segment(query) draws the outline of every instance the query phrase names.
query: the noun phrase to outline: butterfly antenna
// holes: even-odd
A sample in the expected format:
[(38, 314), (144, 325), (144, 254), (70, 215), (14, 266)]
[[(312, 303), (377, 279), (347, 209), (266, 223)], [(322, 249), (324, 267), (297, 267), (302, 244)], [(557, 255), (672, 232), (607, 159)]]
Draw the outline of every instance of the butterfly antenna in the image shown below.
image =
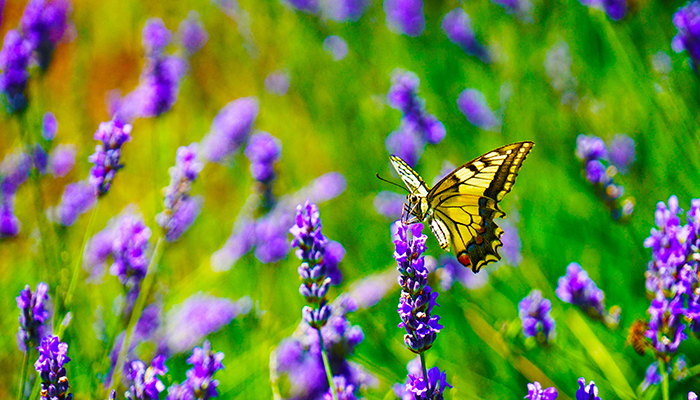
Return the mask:
[(382, 181), (383, 181), (398, 187), (409, 192), (409, 191), (407, 188), (396, 183), (383, 178), (382, 178), (377, 172), (376, 177)]

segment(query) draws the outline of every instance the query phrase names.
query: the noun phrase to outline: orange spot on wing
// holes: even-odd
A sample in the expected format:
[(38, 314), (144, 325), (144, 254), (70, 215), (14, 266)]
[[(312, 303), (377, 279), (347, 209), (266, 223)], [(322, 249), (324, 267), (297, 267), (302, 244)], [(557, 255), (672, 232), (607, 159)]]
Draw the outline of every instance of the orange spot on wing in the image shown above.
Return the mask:
[(476, 243), (479, 245), (481, 245), (483, 243), (484, 239), (480, 236), (476, 236), (475, 239)]
[(458, 261), (463, 265), (466, 267), (470, 267), (472, 263), (471, 264), (471, 260), (466, 252), (462, 252), (458, 257)]

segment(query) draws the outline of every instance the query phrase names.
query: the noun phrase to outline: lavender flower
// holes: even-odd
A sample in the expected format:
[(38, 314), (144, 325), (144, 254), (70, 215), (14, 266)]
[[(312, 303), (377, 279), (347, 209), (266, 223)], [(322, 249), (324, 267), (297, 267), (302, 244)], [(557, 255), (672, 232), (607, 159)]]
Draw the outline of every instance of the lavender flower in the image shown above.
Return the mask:
[(300, 288), (300, 293), (311, 303), (316, 307), (305, 306), (302, 311), (305, 321), (312, 327), (318, 329), (324, 326), (330, 317), (332, 310), (325, 297), (331, 284), (331, 278), (327, 276), (327, 270), (324, 258), (326, 244), (328, 240), (321, 232), (322, 227), (318, 207), (314, 204), (307, 201), (304, 205), (298, 205), (294, 224), (290, 231), (294, 238), (291, 246), (297, 248), (296, 255), (303, 262), (298, 271), (303, 282)]
[(266, 91), (273, 94), (280, 96), (284, 96), (288, 91), (290, 83), (290, 76), (288, 72), (280, 70), (270, 73), (265, 79), (264, 83)]
[(376, 212), (388, 219), (395, 220), (399, 219), (401, 217), (403, 206), (406, 196), (401, 194), (389, 191), (380, 191), (375, 197), (373, 204)]
[(576, 400), (601, 400), (598, 396), (598, 389), (592, 380), (588, 385), (585, 385), (585, 380), (582, 376), (578, 381), (579, 385), (579, 388), (576, 393)]
[(552, 387), (545, 389), (544, 390), (539, 382), (535, 381), (535, 382), (527, 384), (528, 394), (524, 397), (528, 400), (555, 400), (558, 395), (556, 388)]
[(40, 144), (36, 144), (31, 154), (32, 162), (38, 173), (42, 175), (46, 173), (48, 165), (48, 155), (45, 150)]
[(417, 164), (425, 149), (425, 143), (413, 132), (400, 129), (391, 133), (387, 138), (385, 142), (385, 147), (390, 154), (398, 156), (412, 166)]
[(38, 345), (51, 331), (51, 316), (52, 312), (48, 292), (49, 288), (46, 283), (40, 282), (37, 286), (36, 290), (33, 294), (30, 286), (26, 285), (25, 289), (21, 290), (19, 295), (16, 299), (18, 308), (20, 309), (19, 324), (19, 329), (17, 335), (17, 339), (18, 347), (24, 352)]
[(412, 352), (420, 353), (430, 348), (435, 340), (437, 333), (443, 328), (439, 323), (439, 316), (431, 315), (433, 307), (437, 305), (436, 301), (438, 294), (432, 290), (428, 284), (427, 278), (428, 272), (424, 264), (424, 258), (422, 254), (425, 250), (425, 243), (427, 236), (421, 234), (423, 224), (404, 225), (400, 221), (394, 224), (398, 238), (394, 240), (395, 248), (394, 257), (397, 261), (400, 274), (399, 283), (402, 288), (402, 292), (398, 308), (398, 312), (401, 318), (400, 328), (405, 328), (407, 332), (403, 340)]
[(577, 305), (590, 314), (598, 318), (603, 318), (606, 314), (604, 303), (604, 294), (578, 263), (572, 262), (567, 267), (567, 271), (566, 276), (559, 278), (556, 294), (561, 300), (567, 303)]
[(65, 226), (70, 226), (74, 224), (79, 216), (84, 213), (94, 205), (96, 201), (95, 189), (88, 181), (81, 181), (67, 185), (62, 197), (59, 205), (48, 210), (47, 213), (50, 220)]
[(69, 362), (70, 358), (67, 355), (68, 344), (60, 342), (57, 336), (50, 335), (45, 337), (41, 340), (41, 344), (38, 348), (39, 352), (39, 356), (34, 366), (41, 378), (41, 390), (40, 395), (42, 400), (48, 400), (63, 399), (68, 400), (72, 399), (72, 394), (67, 394), (69, 387), (69, 382), (66, 376), (65, 364)]
[(15, 194), (20, 186), (29, 179), (32, 165), (32, 157), (20, 150), (15, 150), (4, 158), (0, 164), (0, 194), (4, 196), (11, 196)]
[(145, 117), (157, 117), (165, 113), (170, 110), (176, 101), (179, 91), (180, 82), (184, 76), (188, 66), (185, 60), (177, 56), (163, 56), (157, 53), (157, 56), (151, 57), (147, 60), (146, 66), (142, 72), (139, 87), (136, 89), (140, 97), (142, 108), (140, 116)]
[(46, 112), (43, 117), (42, 122), (42, 136), (45, 140), (50, 141), (54, 139), (57, 133), (58, 128), (58, 124), (57, 120), (55, 116), (52, 112)]
[(680, 296), (677, 297), (670, 301), (664, 297), (660, 292), (652, 302), (648, 311), (650, 315), (649, 328), (646, 332), (646, 336), (651, 339), (659, 357), (667, 358), (677, 351), (679, 344), (688, 337), (684, 332), (686, 325), (682, 323), (684, 315), (684, 305)]
[(346, 41), (341, 37), (336, 35), (332, 35), (324, 38), (323, 47), (324, 51), (332, 56), (333, 60), (337, 62), (343, 59), (347, 56), (348, 52), (348, 46)]
[(234, 225), (233, 231), (222, 248), (218, 250), (212, 255), (211, 260), (212, 269), (217, 272), (227, 271), (243, 256), (253, 249), (256, 240), (255, 231), (256, 226), (253, 220), (246, 220), (237, 221)]
[(178, 29), (178, 36), (181, 44), (188, 56), (190, 56), (199, 51), (207, 42), (209, 37), (207, 32), (204, 28), (197, 12), (193, 11), (190, 11), (186, 19), (182, 21)]
[(369, 4), (369, 0), (331, 0), (329, 1), (322, 2), (322, 13), (327, 18), (338, 22), (353, 21), (358, 21)]
[(130, 314), (139, 295), (141, 282), (147, 273), (149, 261), (148, 254), (149, 240), (151, 236), (151, 231), (145, 224), (142, 217), (131, 211), (127, 211), (118, 220), (113, 234), (112, 251), (113, 263), (109, 269), (111, 275), (118, 277), (126, 292), (126, 304), (124, 312), (125, 316)]
[(347, 295), (354, 299), (359, 309), (367, 309), (375, 305), (380, 301), (391, 291), (395, 288), (395, 283), (398, 277), (395, 269), (391, 268), (381, 273), (370, 275), (352, 284)]
[(610, 19), (617, 21), (621, 20), (626, 14), (627, 8), (626, 0), (579, 0), (584, 5), (595, 8), (602, 8)]
[(457, 100), (457, 104), (459, 109), (471, 124), (484, 130), (497, 131), (500, 127), (500, 122), (489, 108), (484, 95), (479, 91), (475, 89), (465, 89), (460, 95)]
[(227, 157), (235, 153), (246, 140), (252, 129), (253, 123), (259, 112), (259, 105), (255, 98), (250, 97), (239, 99), (229, 103), (217, 114), (213, 121), (210, 133), (202, 140), (203, 154), (207, 159), (213, 162), (221, 162)]
[(425, 18), (423, 12), (423, 0), (384, 0), (384, 11), (386, 15), (388, 28), (393, 32), (398, 34), (402, 34), (413, 37), (421, 36), (425, 28)]
[(540, 290), (532, 290), (530, 294), (521, 301), (518, 306), (520, 319), (522, 320), (523, 334), (527, 337), (537, 337), (542, 341), (547, 342), (555, 337), (555, 320), (550, 316), (551, 304), (550, 300), (543, 298)]
[(129, 363), (129, 373), (127, 378), (130, 384), (129, 390), (124, 394), (128, 400), (157, 400), (161, 392), (165, 390), (165, 386), (158, 376), (164, 376), (168, 369), (165, 365), (165, 357), (161, 355), (156, 357), (152, 361), (151, 366), (146, 367), (144, 362), (137, 360)]
[(68, 174), (75, 164), (75, 157), (77, 152), (75, 146), (76, 145), (64, 144), (60, 144), (52, 150), (48, 160), (48, 168), (51, 174), (55, 177), (62, 177)]
[(688, 400), (697, 400), (698, 398), (698, 397), (695, 393), (691, 391), (691, 392), (688, 393)]
[(607, 147), (602, 139), (594, 135), (589, 136), (581, 134), (576, 138), (576, 156), (580, 159), (587, 162), (587, 161), (607, 158), (608, 154)]
[(147, 55), (152, 55), (158, 53), (162, 53), (167, 45), (172, 41), (172, 34), (166, 27), (163, 21), (159, 18), (150, 18), (146, 23), (142, 31), (142, 43)]
[(455, 8), (444, 16), (442, 23), (442, 29), (450, 41), (458, 46), (466, 53), (474, 56), (478, 58), (483, 62), (490, 63), (491, 59), (489, 52), (483, 45), (478, 42), (472, 29), (469, 17), (463, 9), (459, 8)]
[(193, 354), (188, 358), (187, 363), (193, 366), (187, 373), (187, 378), (193, 390), (193, 394), (202, 399), (207, 399), (219, 396), (216, 390), (219, 381), (213, 380), (213, 374), (219, 370), (224, 368), (222, 361), (225, 355), (221, 352), (215, 353), (211, 352), (211, 346), (209, 341), (205, 341), (203, 347), (198, 347), (193, 350)]
[(288, 237), (289, 228), (293, 223), (293, 216), (287, 212), (279, 212), (272, 210), (271, 212), (257, 220), (255, 226), (255, 255), (258, 260), (263, 263), (271, 263), (279, 261), (285, 258), (289, 252), (290, 248)]
[(124, 167), (120, 163), (121, 148), (123, 144), (131, 140), (130, 132), (133, 126), (124, 123), (119, 120), (113, 120), (101, 123), (93, 138), (103, 143), (96, 146), (94, 154), (89, 157), (89, 161), (94, 164), (90, 172), (89, 182), (93, 187), (98, 196), (105, 195), (111, 187), (111, 184), (118, 170)]
[[(334, 385), (338, 400), (357, 400), (354, 393), (355, 391), (355, 385), (349, 384), (344, 376), (333, 376), (333, 385)], [(330, 387), (327, 392), (323, 396), (323, 400), (333, 400), (333, 395)]]
[(319, 10), (319, 0), (283, 0), (284, 3), (288, 5), (297, 10), (307, 13), (312, 14), (316, 14)]
[(165, 333), (165, 344), (169, 353), (176, 354), (184, 352), (192, 348), (206, 336), (217, 331), (228, 324), (238, 316), (248, 314), (252, 308), (252, 302), (249, 297), (244, 297), (235, 302), (228, 299), (198, 293), (191, 296), (182, 303), (175, 306), (166, 313), (164, 325)]
[(651, 385), (658, 385), (663, 379), (663, 378), (659, 371), (659, 364), (657, 360), (648, 367), (645, 373), (645, 377), (642, 386), (642, 391), (644, 391)]
[(19, 234), (21, 227), (21, 223), (14, 213), (15, 195), (0, 195), (0, 239), (8, 237), (13, 237)]
[(266, 132), (261, 131), (250, 136), (245, 152), (246, 157), (250, 160), (251, 164), (250, 168), (251, 174), (255, 180), (263, 184), (267, 184), (271, 182), (275, 176), (273, 164), (279, 160), (281, 151), (281, 141), (270, 134)]
[(22, 30), (35, 53), (35, 57), (40, 68), (44, 70), (48, 68), (54, 50), (57, 45), (63, 38), (69, 27), (69, 15), (71, 11), (71, 5), (69, 1), (65, 0), (54, 0), (49, 3), (45, 0), (32, 0), (27, 4), (20, 22), (20, 26)]
[(194, 222), (200, 211), (203, 200), (201, 196), (190, 197), (191, 185), (203, 168), (203, 163), (197, 161), (197, 153), (198, 147), (195, 142), (187, 146), (182, 146), (177, 150), (176, 159), (176, 165), (169, 170), (171, 178), (169, 186), (163, 189), (164, 195), (164, 206), (165, 210), (156, 216), (156, 221), (166, 233), (165, 237), (167, 241), (172, 242), (180, 238)]
[(631, 138), (623, 134), (616, 134), (613, 138), (609, 145), (609, 156), (611, 164), (613, 165), (623, 174), (627, 172), (630, 164), (634, 162), (636, 158), (635, 149), (635, 141)]
[(16, 30), (9, 30), (6, 34), (3, 45), (2, 51), (0, 51), (0, 68), (3, 72), (0, 76), (0, 91), (5, 96), (7, 109), (8, 113), (22, 112), (26, 109), (28, 101), (25, 92), (29, 76), (27, 69), (29, 64), (33, 48), (31, 43)]

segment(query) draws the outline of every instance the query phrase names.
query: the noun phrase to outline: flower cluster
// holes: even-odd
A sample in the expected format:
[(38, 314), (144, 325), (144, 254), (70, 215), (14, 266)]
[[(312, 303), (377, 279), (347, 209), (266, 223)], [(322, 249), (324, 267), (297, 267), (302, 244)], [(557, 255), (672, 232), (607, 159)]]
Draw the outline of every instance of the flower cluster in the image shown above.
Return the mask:
[(420, 358), (417, 357), (407, 364), (408, 375), (404, 384), (395, 384), (392, 388), (396, 396), (402, 400), (442, 400), (443, 396), (444, 390), (452, 387), (446, 380), (446, 372), (440, 371), (438, 367), (434, 367), (427, 371), (427, 383), (424, 378), (421, 366)]
[(163, 376), (168, 370), (165, 364), (165, 357), (161, 356), (156, 356), (152, 361), (151, 366), (147, 366), (143, 361), (138, 360), (129, 362), (129, 372), (127, 376), (130, 386), (125, 395), (127, 400), (158, 400), (159, 394), (165, 390), (165, 386), (158, 376)]
[(231, 102), (221, 109), (214, 119), (209, 133), (204, 138), (201, 143), (204, 157), (210, 161), (220, 163), (235, 153), (247, 140), (259, 111), (259, 106), (258, 102), (255, 98), (250, 97), (239, 99)]
[(549, 299), (544, 298), (539, 290), (532, 290), (530, 294), (521, 300), (518, 305), (519, 314), (522, 324), (523, 334), (527, 337), (535, 337), (539, 340), (545, 343), (554, 338), (556, 334), (555, 329), (555, 320), (550, 316), (551, 307), (551, 303)]
[(60, 342), (57, 336), (50, 335), (43, 338), (39, 347), (39, 356), (34, 365), (42, 380), (40, 396), (42, 400), (68, 400), (72, 399), (72, 394), (68, 394), (69, 382), (66, 376), (65, 364), (71, 360), (67, 355), (68, 346), (66, 343)]
[(672, 41), (672, 47), (674, 51), (679, 53), (686, 49), (690, 57), (690, 61), (694, 68), (697, 69), (697, 64), (700, 60), (700, 35), (698, 34), (700, 11), (700, 1), (694, 0), (688, 2), (685, 6), (678, 9), (674, 15), (672, 21), (678, 32)]
[(466, 54), (474, 56), (485, 63), (491, 63), (491, 57), (486, 47), (477, 41), (476, 37), (471, 25), (470, 18), (462, 8), (455, 8), (444, 16), (442, 22), (442, 29), (450, 41), (461, 48)]
[(26, 285), (25, 289), (21, 290), (19, 295), (16, 299), (18, 308), (20, 309), (19, 324), (19, 329), (17, 335), (17, 339), (18, 347), (24, 352), (38, 345), (51, 331), (51, 308), (49, 302), (48, 285), (40, 281), (34, 293), (32, 293), (30, 286)]
[(218, 381), (213, 379), (214, 373), (224, 368), (222, 361), (225, 355), (221, 352), (215, 353), (211, 351), (211, 346), (209, 341), (205, 341), (203, 347), (196, 347), (193, 351), (192, 355), (187, 359), (187, 363), (193, 366), (187, 373), (187, 379), (180, 384), (174, 384), (168, 388), (168, 395), (166, 400), (179, 400), (200, 399), (205, 400), (217, 397), (218, 395), (217, 389)]
[(567, 267), (567, 271), (565, 276), (559, 278), (556, 293), (557, 297), (564, 302), (578, 306), (592, 317), (604, 320), (606, 324), (615, 325), (619, 322), (619, 308), (614, 306), (610, 313), (605, 309), (604, 300), (604, 293), (588, 275), (588, 274), (578, 263), (572, 262)]
[(19, 187), (29, 178), (32, 165), (32, 161), (31, 157), (21, 151), (14, 151), (6, 156), (0, 164), (0, 238), (16, 236), (20, 232), (21, 224), (14, 212), (14, 208), (16, 199), (16, 193)]
[(602, 139), (593, 135), (589, 136), (581, 134), (577, 138), (576, 156), (583, 162), (586, 178), (594, 187), (598, 195), (611, 211), (614, 219), (627, 219), (632, 215), (635, 201), (631, 198), (621, 199), (625, 188), (615, 183), (615, 176), (628, 170), (629, 166), (635, 159), (634, 140), (620, 134), (611, 142), (609, 151)]
[(97, 199), (94, 186), (89, 182), (84, 180), (67, 185), (61, 198), (61, 202), (55, 207), (50, 208), (47, 213), (50, 220), (65, 226), (69, 226), (74, 224), (79, 216), (91, 208), (95, 203)]
[(423, 9), (423, 0), (384, 0), (384, 11), (386, 15), (386, 22), (390, 31), (412, 37), (416, 37), (422, 35), (426, 24)]
[[(330, 390), (325, 374), (318, 332), (303, 320), (293, 335), (281, 342), (271, 357), (271, 377), (274, 384), (279, 378), (279, 374), (284, 374), (290, 383), (289, 394), (284, 398), (290, 398), (315, 400), (320, 399)], [(359, 326), (351, 324), (347, 319), (347, 314), (357, 310), (357, 303), (349, 296), (341, 295), (332, 304), (332, 313), (327, 323), (321, 330), (324, 346), (328, 353), (329, 361), (336, 383), (339, 377), (344, 378), (345, 392), (351, 385), (356, 393), (362, 386), (373, 386), (377, 383), (375, 378), (367, 372), (359, 364), (346, 360), (354, 352), (354, 348), (364, 340), (364, 333)]]
[(178, 29), (178, 33), (179, 41), (188, 56), (191, 56), (202, 48), (208, 40), (208, 32), (204, 29), (199, 17), (198, 13), (194, 11), (190, 11), (186, 19), (182, 21)]
[(28, 103), (25, 91), (29, 77), (28, 68), (32, 62), (38, 64), (41, 69), (46, 70), (49, 65), (53, 51), (58, 43), (63, 39), (69, 26), (70, 3), (65, 0), (54, 0), (50, 2), (43, 0), (31, 0), (27, 5), (21, 18), (19, 30), (11, 30), (7, 32), (0, 55), (0, 68), (3, 72), (0, 76), (0, 91), (5, 95), (8, 112), (23, 112), (26, 108)]
[(125, 123), (118, 119), (107, 122), (102, 122), (94, 135), (94, 139), (103, 143), (96, 145), (95, 152), (89, 157), (89, 161), (94, 164), (90, 171), (89, 182), (94, 187), (95, 193), (99, 196), (105, 195), (111, 187), (112, 182), (118, 171), (124, 166), (120, 164), (121, 149), (123, 144), (131, 140), (130, 133), (132, 129), (132, 125)]
[(465, 89), (460, 95), (457, 100), (457, 105), (459, 109), (471, 124), (482, 129), (490, 131), (496, 131), (500, 129), (501, 123), (488, 106), (485, 96), (479, 91), (475, 89)]
[(165, 232), (166, 241), (173, 242), (180, 238), (189, 228), (193, 224), (199, 213), (203, 200), (201, 196), (190, 197), (191, 185), (203, 168), (203, 164), (197, 160), (197, 144), (193, 143), (188, 146), (182, 146), (177, 150), (175, 166), (169, 169), (170, 178), (170, 185), (163, 189), (164, 197), (164, 210), (156, 216), (157, 223)]
[(441, 142), (446, 133), (444, 125), (434, 116), (426, 112), (424, 99), (418, 96), (419, 78), (412, 72), (397, 69), (392, 72), (392, 85), (387, 95), (387, 101), (390, 106), (402, 112), (402, 119), (399, 128), (388, 136), (386, 140), (386, 147), (389, 152), (400, 157), (410, 165), (415, 166), (420, 158), (427, 143), (436, 144)]
[(270, 134), (266, 132), (261, 131), (250, 136), (245, 152), (246, 157), (251, 161), (250, 170), (251, 174), (260, 186), (260, 191), (263, 195), (263, 203), (265, 208), (269, 210), (274, 204), (274, 199), (272, 193), (272, 182), (275, 177), (274, 164), (280, 159), (281, 151), (281, 141)]
[(432, 315), (432, 308), (437, 305), (436, 300), (439, 293), (433, 292), (428, 283), (428, 271), (425, 267), (425, 259), (422, 255), (425, 250), (426, 235), (422, 235), (423, 224), (405, 225), (399, 221), (394, 224), (396, 233), (394, 257), (398, 264), (398, 269), (400, 274), (399, 283), (402, 289), (398, 310), (401, 320), (399, 327), (407, 330), (404, 341), (410, 350), (416, 353), (424, 352), (431, 347), (436, 338), (438, 332), (443, 328), (439, 323), (439, 316)]
[[(544, 390), (539, 382), (535, 381), (534, 383), (528, 383), (528, 394), (524, 397), (528, 400), (555, 400), (559, 394), (553, 386)], [(585, 383), (585, 379), (582, 377), (578, 379), (579, 389), (577, 389), (575, 396), (576, 400), (601, 400), (598, 396), (598, 389), (592, 380), (587, 386)]]

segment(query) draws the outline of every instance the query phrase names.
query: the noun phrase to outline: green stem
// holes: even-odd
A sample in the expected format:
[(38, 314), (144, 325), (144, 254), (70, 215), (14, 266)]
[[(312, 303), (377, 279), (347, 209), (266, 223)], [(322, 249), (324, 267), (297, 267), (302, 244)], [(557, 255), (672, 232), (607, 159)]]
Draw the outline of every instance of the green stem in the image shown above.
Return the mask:
[(321, 329), (317, 328), (319, 340), (320, 347), (324, 364), (326, 374), (331, 391), (333, 400), (338, 400), (335, 387), (333, 383), (332, 374), (328, 358), (327, 352), (325, 348), (322, 336)]
[(662, 396), (663, 400), (669, 400), (669, 389), (668, 374), (666, 370), (666, 365), (663, 361), (659, 361), (659, 371), (662, 377), (661, 386), (662, 392)]
[(111, 392), (120, 381), (123, 367), (128, 351), (136, 324), (144, 308), (156, 275), (156, 269), (161, 253), (162, 244), (164, 240), (162, 236), (157, 241), (154, 251), (151, 257), (146, 275), (142, 282), (139, 294), (135, 305), (129, 318), (124, 339), (121, 346), (110, 386), (107, 392)]
[(27, 348), (25, 354), (24, 352), (24, 357), (22, 367), (20, 379), (20, 384), (18, 390), (17, 400), (23, 400), (24, 396), (26, 380), (27, 371), (29, 362), (29, 354), (31, 350), (30, 348)]
[(100, 203), (98, 200), (92, 211), (88, 225), (85, 231), (82, 243), (76, 263), (74, 265), (71, 280), (68, 289), (64, 295), (63, 304), (63, 311), (67, 310), (73, 299), (73, 293), (77, 285), (79, 275), (84, 256), (85, 248), (97, 215), (97, 211)]
[(426, 385), (427, 393), (428, 394), (427, 398), (431, 398), (433, 388), (430, 388), (429, 384), (427, 371), (425, 359), (424, 352), (420, 352), (422, 353), (419, 353), (421, 364), (424, 380)]

